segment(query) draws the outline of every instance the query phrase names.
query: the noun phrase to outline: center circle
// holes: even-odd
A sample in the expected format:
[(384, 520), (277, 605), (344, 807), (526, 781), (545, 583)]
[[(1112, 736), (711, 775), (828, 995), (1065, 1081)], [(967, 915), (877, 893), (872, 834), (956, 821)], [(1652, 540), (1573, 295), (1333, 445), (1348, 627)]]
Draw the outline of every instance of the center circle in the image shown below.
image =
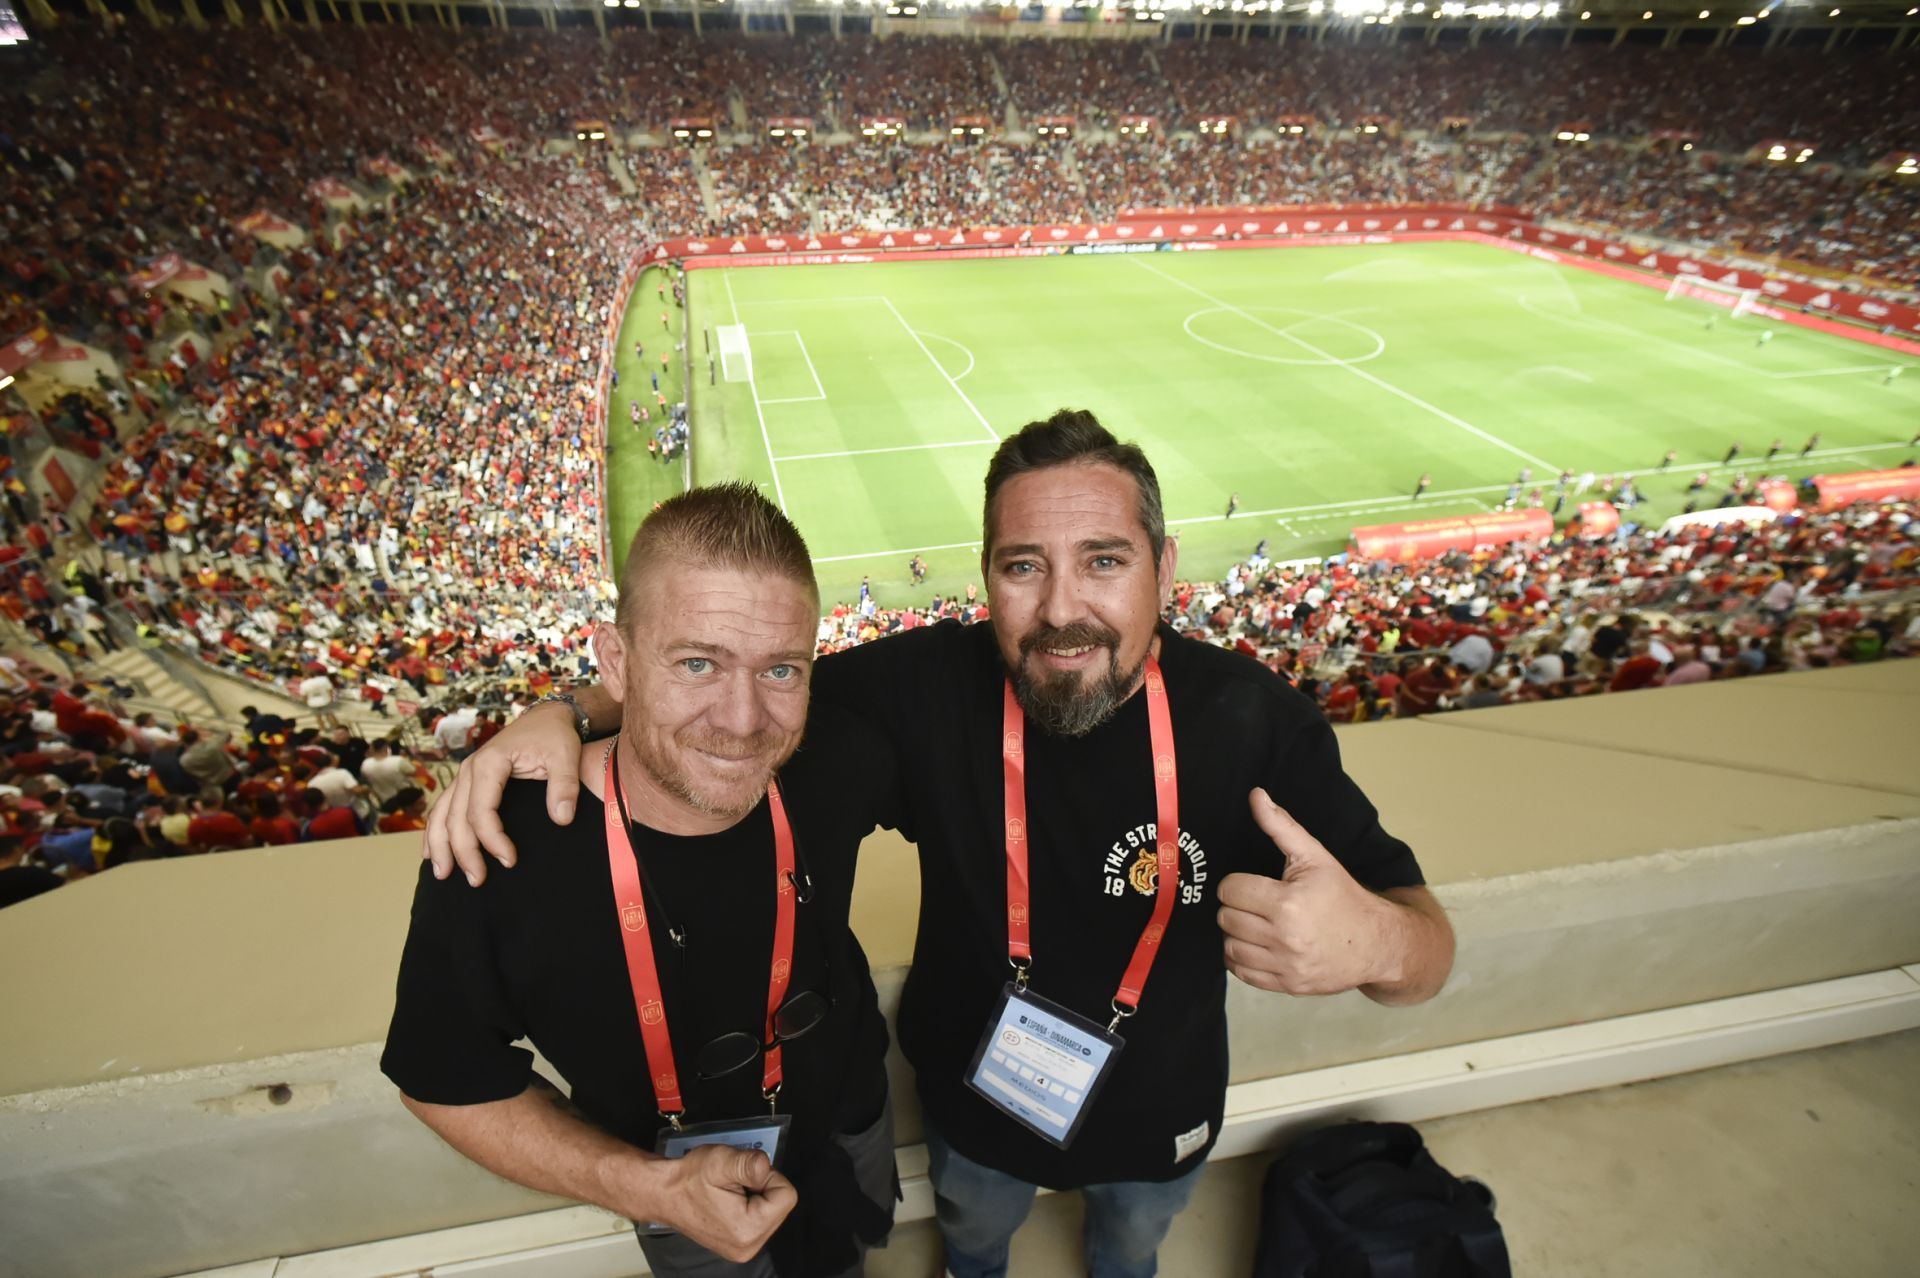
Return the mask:
[[(1182, 324), (1187, 334), (1200, 343), (1226, 353), (1270, 363), (1299, 366), (1350, 366), (1378, 358), (1386, 350), (1386, 341), (1377, 331), (1339, 316), (1271, 306), (1239, 307), (1216, 306), (1192, 312)], [(1269, 349), (1249, 349), (1255, 342)]]

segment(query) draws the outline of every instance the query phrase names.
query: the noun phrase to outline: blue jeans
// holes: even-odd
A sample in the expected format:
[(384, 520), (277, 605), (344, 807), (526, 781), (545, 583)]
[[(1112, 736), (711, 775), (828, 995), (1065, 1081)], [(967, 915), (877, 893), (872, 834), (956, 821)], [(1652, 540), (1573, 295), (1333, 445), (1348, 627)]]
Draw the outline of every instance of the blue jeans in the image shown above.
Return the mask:
[[(1006, 1278), (1011, 1239), (1030, 1212), (1037, 1186), (976, 1163), (953, 1150), (930, 1125), (924, 1131), (947, 1272), (954, 1278)], [(1119, 1182), (1086, 1186), (1082, 1191), (1085, 1204), (1084, 1247), (1090, 1278), (1152, 1278), (1157, 1269), (1157, 1252), (1175, 1217), (1187, 1205), (1205, 1165), (1203, 1160), (1182, 1176), (1169, 1182)]]

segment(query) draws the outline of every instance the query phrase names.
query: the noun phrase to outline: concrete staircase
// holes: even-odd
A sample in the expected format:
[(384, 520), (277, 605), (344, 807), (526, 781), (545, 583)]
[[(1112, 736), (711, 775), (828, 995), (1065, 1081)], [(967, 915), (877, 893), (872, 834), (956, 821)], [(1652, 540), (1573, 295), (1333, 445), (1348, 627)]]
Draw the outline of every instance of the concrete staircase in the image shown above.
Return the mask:
[(703, 211), (708, 219), (718, 220), (719, 212), (710, 169), (707, 163), (707, 146), (690, 148), (690, 163), (702, 201)]
[(630, 171), (623, 157), (617, 152), (610, 150), (607, 154), (607, 168), (617, 187), (626, 195), (633, 196), (638, 195), (638, 189), (632, 179)]
[(997, 58), (989, 51), (987, 61), (996, 87), (1001, 94), (1005, 105), (1003, 111), (1003, 129), (1009, 133), (1022, 131), (1024, 124), (1023, 117), (1014, 100), (1014, 96), (1009, 83)]
[(172, 677), (160, 664), (140, 650), (122, 648), (81, 664), (82, 675), (90, 667), (134, 687), (139, 695), (132, 700), (144, 703), (140, 708), (172, 712), (190, 722), (204, 722), (210, 717), (225, 718), (215, 703)]

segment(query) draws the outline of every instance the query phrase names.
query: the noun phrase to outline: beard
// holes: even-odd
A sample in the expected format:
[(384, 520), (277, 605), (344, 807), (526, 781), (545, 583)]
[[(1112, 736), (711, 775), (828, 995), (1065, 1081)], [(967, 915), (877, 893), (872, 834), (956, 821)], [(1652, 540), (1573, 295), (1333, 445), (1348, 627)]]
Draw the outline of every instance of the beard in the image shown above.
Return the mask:
[[(757, 807), (777, 769), (791, 756), (799, 741), (775, 731), (763, 731), (743, 736), (686, 728), (667, 739), (648, 732), (631, 733), (635, 757), (650, 779), (664, 792), (702, 814), (738, 821)], [(736, 780), (696, 779), (688, 765), (696, 750), (729, 759), (767, 759), (765, 767)]]
[[(1144, 669), (1145, 657), (1130, 670), (1121, 670), (1118, 654), (1120, 636), (1110, 629), (1087, 622), (1078, 622), (1062, 628), (1040, 627), (1020, 639), (1020, 663), (1010, 674), (1015, 694), (1024, 714), (1049, 736), (1081, 737), (1109, 719), (1133, 691)], [(1036, 672), (1028, 659), (1037, 651), (1052, 648), (1068, 649), (1091, 645), (1106, 649), (1106, 670)]]

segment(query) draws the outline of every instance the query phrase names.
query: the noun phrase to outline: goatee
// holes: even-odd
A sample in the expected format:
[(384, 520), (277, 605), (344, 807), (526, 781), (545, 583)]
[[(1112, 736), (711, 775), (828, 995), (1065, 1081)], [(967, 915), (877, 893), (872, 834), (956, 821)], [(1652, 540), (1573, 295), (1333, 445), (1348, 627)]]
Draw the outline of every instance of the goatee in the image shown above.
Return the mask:
[[(1010, 674), (1016, 697), (1026, 717), (1049, 736), (1082, 737), (1111, 717), (1139, 683), (1146, 659), (1127, 672), (1118, 665), (1119, 634), (1109, 629), (1083, 621), (1064, 627), (1043, 627), (1030, 632), (1020, 640), (1020, 663)], [(1088, 646), (1104, 647), (1108, 658), (1106, 671), (1035, 673), (1028, 659), (1042, 649), (1071, 649)]]

